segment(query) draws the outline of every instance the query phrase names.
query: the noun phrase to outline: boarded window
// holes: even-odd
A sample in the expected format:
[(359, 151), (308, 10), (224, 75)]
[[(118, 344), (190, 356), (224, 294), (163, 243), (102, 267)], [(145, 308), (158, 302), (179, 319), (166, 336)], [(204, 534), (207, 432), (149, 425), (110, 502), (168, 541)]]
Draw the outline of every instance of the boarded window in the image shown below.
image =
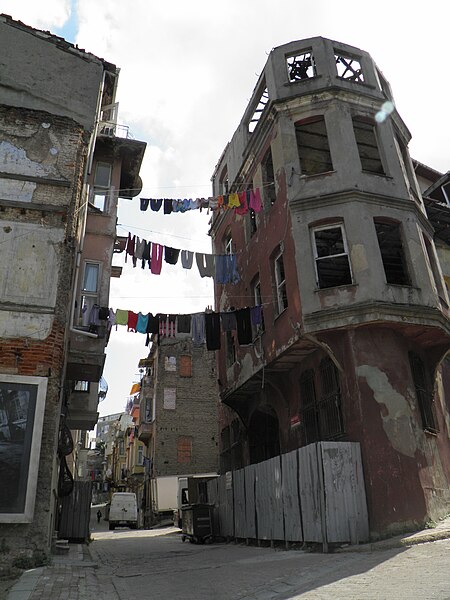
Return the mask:
[(410, 283), (406, 265), (401, 236), (400, 224), (379, 221), (375, 220), (375, 227), (387, 283), (403, 285), (409, 285)]
[(437, 421), (435, 415), (433, 397), (433, 388), (431, 382), (431, 377), (426, 367), (424, 361), (416, 354), (410, 351), (409, 356), (410, 365), (420, 412), (424, 429), (438, 433)]
[(360, 117), (353, 117), (353, 128), (363, 171), (366, 171), (371, 173), (384, 175), (385, 173), (381, 159), (374, 125), (370, 120)]
[(313, 240), (316, 269), (317, 282), (319, 288), (326, 288), (350, 284), (352, 283), (352, 278), (346, 242), (342, 225), (333, 225), (321, 228), (317, 228), (313, 230)]
[(338, 371), (331, 359), (327, 357), (321, 361), (319, 370), (320, 374), (320, 399), (318, 405), (318, 417), (320, 433), (322, 439), (329, 439), (338, 436), (344, 432), (341, 412), (341, 397)]
[(164, 388), (163, 407), (168, 410), (175, 410), (176, 408), (176, 388)]
[(302, 175), (314, 175), (331, 171), (333, 168), (324, 117), (322, 116), (306, 120), (295, 125), (296, 137)]
[(189, 355), (184, 355), (180, 356), (180, 369), (179, 371), (180, 377), (192, 377), (192, 357)]
[(192, 454), (192, 436), (179, 436), (177, 442), (177, 460), (179, 464), (185, 464), (191, 462)]

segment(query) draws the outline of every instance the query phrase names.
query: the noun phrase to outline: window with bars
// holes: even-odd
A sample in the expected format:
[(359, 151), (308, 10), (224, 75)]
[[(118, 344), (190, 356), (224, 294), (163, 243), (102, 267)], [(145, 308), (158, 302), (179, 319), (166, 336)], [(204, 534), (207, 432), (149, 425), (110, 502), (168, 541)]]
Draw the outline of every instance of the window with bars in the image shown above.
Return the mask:
[(323, 116), (318, 116), (295, 123), (296, 138), (302, 176), (303, 175), (311, 176), (332, 171), (333, 167), (325, 121)]
[(437, 422), (434, 405), (433, 396), (433, 388), (431, 375), (424, 362), (416, 353), (409, 352), (409, 360), (418, 403), (424, 429), (433, 432), (438, 432)]
[(320, 289), (350, 284), (352, 283), (352, 277), (348, 253), (347, 244), (342, 224), (336, 224), (334, 225), (312, 228), (312, 239), (315, 262), (317, 284)]
[(385, 274), (387, 283), (391, 284), (406, 285), (410, 285), (410, 280), (407, 269), (402, 240), (401, 229), (400, 223), (383, 221), (374, 219), (374, 223)]
[(276, 303), (276, 314), (278, 315), (282, 313), (288, 306), (288, 300), (286, 286), (286, 280), (283, 256), (282, 250), (280, 250), (275, 256), (273, 263), (275, 281)]
[(336, 438), (342, 435), (344, 431), (341, 407), (341, 396), (338, 371), (332, 360), (327, 357), (321, 360), (317, 373), (314, 369), (307, 369), (300, 375), (300, 416), (304, 438), (304, 444)]
[(385, 171), (382, 163), (374, 124), (371, 120), (364, 117), (353, 117), (353, 128), (362, 168), (362, 170), (373, 174), (385, 175)]

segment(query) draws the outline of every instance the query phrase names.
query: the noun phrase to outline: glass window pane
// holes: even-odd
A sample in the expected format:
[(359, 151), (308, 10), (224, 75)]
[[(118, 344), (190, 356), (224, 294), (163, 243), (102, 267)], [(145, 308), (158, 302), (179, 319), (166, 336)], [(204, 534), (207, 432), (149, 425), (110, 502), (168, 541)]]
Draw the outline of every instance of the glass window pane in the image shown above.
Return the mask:
[(99, 193), (95, 192), (93, 198), (93, 202), (92, 202), (94, 206), (103, 212), (105, 211), (106, 199), (106, 194), (104, 193)]
[(97, 163), (96, 168), (94, 182), (94, 186), (102, 187), (107, 188), (110, 186), (111, 165), (106, 163)]
[(83, 287), (83, 291), (88, 292), (93, 292), (93, 293), (97, 292), (98, 278), (99, 264), (87, 263), (86, 262), (85, 266)]
[(315, 238), (317, 254), (318, 257), (331, 256), (344, 253), (345, 251), (342, 233), (340, 226), (335, 228), (331, 228), (315, 231)]

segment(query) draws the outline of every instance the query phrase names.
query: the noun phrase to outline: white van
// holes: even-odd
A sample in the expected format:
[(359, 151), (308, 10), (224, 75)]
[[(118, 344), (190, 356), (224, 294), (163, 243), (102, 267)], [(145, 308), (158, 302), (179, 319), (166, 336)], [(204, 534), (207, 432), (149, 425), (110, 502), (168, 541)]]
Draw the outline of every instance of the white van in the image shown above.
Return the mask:
[(109, 517), (109, 530), (114, 530), (116, 526), (127, 526), (133, 529), (137, 529), (137, 501), (135, 493), (118, 492), (112, 495)]

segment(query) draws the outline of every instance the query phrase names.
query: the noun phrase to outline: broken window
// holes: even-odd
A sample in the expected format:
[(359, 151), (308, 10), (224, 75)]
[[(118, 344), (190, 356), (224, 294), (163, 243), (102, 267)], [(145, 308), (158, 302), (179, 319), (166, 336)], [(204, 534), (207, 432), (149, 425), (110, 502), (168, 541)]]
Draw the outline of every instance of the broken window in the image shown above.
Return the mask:
[[(261, 285), (259, 275), (258, 275), (252, 280), (251, 287), (255, 306), (263, 306), (261, 291)], [(264, 333), (265, 330), (263, 313), (261, 311), (261, 324), (254, 325), (254, 337)]]
[(275, 255), (274, 262), (274, 268), (276, 299), (276, 314), (278, 315), (282, 313), (288, 306), (288, 300), (286, 286), (286, 281), (283, 257), (282, 249)]
[(269, 101), (269, 95), (268, 90), (264, 83), (263, 84), (264, 86), (262, 90), (251, 118), (248, 124), (248, 129), (249, 133), (253, 133), (261, 117), (261, 116)]
[(331, 171), (333, 168), (324, 116), (319, 116), (299, 122), (295, 124), (296, 137), (302, 175), (314, 175)]
[(366, 171), (371, 173), (384, 175), (385, 173), (381, 160), (374, 123), (371, 120), (363, 117), (353, 117), (353, 127), (356, 141), (363, 171)]
[(224, 239), (224, 253), (227, 255), (231, 255), (233, 254), (233, 250), (232, 246), (233, 242), (231, 232), (230, 232), (228, 233), (227, 233)]
[(407, 269), (403, 247), (400, 223), (391, 222), (387, 222), (380, 220), (374, 220), (375, 228), (387, 283), (391, 284), (410, 285), (410, 280)]
[(447, 305), (447, 296), (442, 277), (440, 270), (438, 266), (438, 260), (435, 254), (434, 248), (431, 241), (422, 233), (426, 251), (426, 255), (428, 259), (429, 265), (433, 278), (434, 283), (439, 297), (441, 301)]
[(409, 352), (409, 360), (418, 403), (424, 429), (434, 432), (438, 432), (437, 422), (435, 414), (433, 395), (432, 379), (424, 362), (416, 353)]
[(287, 57), (286, 61), (288, 73), (289, 81), (294, 82), (316, 77), (316, 67), (314, 61), (313, 55), (311, 50), (307, 50), (294, 56)]
[(276, 197), (275, 181), (273, 161), (272, 152), (270, 146), (263, 159), (262, 164), (262, 172), (265, 207), (267, 209), (275, 203)]
[(335, 51), (335, 59), (338, 77), (349, 81), (358, 82), (364, 82), (364, 77), (360, 59), (343, 53), (339, 51)]
[(112, 165), (108, 163), (97, 162), (95, 169), (93, 193), (91, 203), (101, 211), (105, 212), (107, 205), (107, 198), (109, 193), (111, 182)]
[(317, 283), (319, 288), (326, 288), (350, 284), (352, 283), (352, 277), (348, 254), (347, 245), (342, 224), (313, 228), (312, 234)]

